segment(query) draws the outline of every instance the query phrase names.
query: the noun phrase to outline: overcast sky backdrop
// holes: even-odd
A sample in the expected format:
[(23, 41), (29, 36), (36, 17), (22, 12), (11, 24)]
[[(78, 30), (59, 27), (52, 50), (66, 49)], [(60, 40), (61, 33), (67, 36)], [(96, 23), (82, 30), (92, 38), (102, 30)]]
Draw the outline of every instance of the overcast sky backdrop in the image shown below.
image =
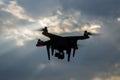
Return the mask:
[[(0, 0), (0, 80), (120, 80), (120, 0)], [(39, 48), (35, 47), (37, 41), (36, 39), (40, 38), (43, 40), (49, 39), (45, 37), (40, 33), (33, 31), (36, 29), (42, 28), (47, 25), (49, 32), (64, 36), (71, 35), (82, 35), (84, 30), (88, 30), (88, 31), (102, 34), (99, 36), (92, 36), (90, 39), (82, 41), (78, 41), (79, 47), (76, 53), (75, 58), (71, 58), (71, 62), (67, 62), (67, 59), (61, 60), (56, 59), (58, 58), (51, 57), (51, 62), (47, 58), (47, 52), (45, 47)]]

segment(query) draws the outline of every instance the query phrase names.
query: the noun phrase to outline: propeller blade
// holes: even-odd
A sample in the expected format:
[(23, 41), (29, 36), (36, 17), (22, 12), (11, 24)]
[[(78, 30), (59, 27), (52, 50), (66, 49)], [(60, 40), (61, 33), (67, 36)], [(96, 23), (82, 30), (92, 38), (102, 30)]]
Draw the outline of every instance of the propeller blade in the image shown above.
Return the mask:
[(45, 26), (44, 28), (35, 29), (34, 31), (45, 31), (43, 30), (49, 28)]
[(101, 33), (96, 33), (85, 31), (84, 30), (84, 34), (90, 35), (93, 36), (99, 36), (100, 34)]
[(92, 36), (100, 36), (102, 34), (98, 33), (91, 33)]
[(36, 29), (33, 31), (42, 31), (42, 29)]

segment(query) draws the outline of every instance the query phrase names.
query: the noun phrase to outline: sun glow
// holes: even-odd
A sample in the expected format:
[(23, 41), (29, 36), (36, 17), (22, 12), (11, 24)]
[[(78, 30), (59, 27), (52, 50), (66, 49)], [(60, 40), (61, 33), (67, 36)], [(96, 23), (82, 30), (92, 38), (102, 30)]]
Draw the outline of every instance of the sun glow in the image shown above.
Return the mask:
[(24, 46), (25, 41), (32, 40), (37, 38), (37, 39), (41, 37), (42, 35), (43, 34), (38, 34), (41, 32), (36, 32), (31, 30), (43, 28), (46, 26), (48, 27), (49, 32), (57, 34), (55, 33), (59, 34), (72, 32), (78, 32), (82, 31), (82, 32), (86, 30), (93, 33), (98, 33), (97, 29), (101, 28), (102, 27), (98, 24), (94, 24), (96, 23), (92, 24), (92, 23), (88, 25), (87, 24), (81, 25), (79, 23), (78, 17), (80, 17), (80, 13), (79, 12), (75, 12), (67, 14), (67, 15), (62, 12), (63, 11), (59, 11), (54, 15), (49, 16), (45, 17), (43, 17), (39, 19), (34, 20), (37, 22), (32, 23), (26, 27), (17, 26), (12, 28), (6, 27), (8, 28), (3, 28), (3, 32), (6, 39), (16, 40), (14, 41), (16, 41), (16, 45), (19, 46)]
[(97, 33), (98, 33), (97, 30), (97, 29), (101, 28), (101, 26), (96, 24), (92, 24), (88, 26), (88, 25), (83, 26), (81, 29), (83, 31), (87, 30), (88, 32)]
[(33, 31), (27, 28), (18, 28), (10, 29), (6, 28), (3, 30), (4, 32), (5, 39), (9, 39), (14, 40), (16, 41), (16, 45), (19, 46), (24, 46), (24, 42), (28, 40), (33, 40), (40, 36), (39, 33)]

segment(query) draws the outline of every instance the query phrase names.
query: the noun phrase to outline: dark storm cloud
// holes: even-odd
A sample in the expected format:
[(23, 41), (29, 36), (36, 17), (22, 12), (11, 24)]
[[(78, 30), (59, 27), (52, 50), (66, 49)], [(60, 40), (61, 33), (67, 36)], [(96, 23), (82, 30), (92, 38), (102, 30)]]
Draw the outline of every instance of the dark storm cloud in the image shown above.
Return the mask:
[(74, 10), (78, 10), (82, 12), (84, 14), (86, 14), (92, 16), (96, 16), (111, 17), (119, 17), (120, 15), (120, 4), (119, 6), (120, 2), (119, 0), (70, 0), (68, 1), (64, 0), (60, 0), (63, 6), (63, 9), (68, 10), (73, 9)]

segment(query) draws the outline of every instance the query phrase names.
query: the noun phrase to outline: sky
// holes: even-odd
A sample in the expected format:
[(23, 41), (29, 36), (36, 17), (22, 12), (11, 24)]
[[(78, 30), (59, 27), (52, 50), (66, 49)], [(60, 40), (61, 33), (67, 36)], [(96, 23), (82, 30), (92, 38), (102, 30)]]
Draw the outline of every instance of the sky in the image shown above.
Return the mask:
[[(63, 0), (0, 0), (0, 80), (120, 80), (120, 24), (120, 0)], [(49, 40), (39, 32), (34, 31), (37, 29), (44, 28), (44, 26), (48, 26), (49, 32), (59, 35), (64, 36), (70, 36), (68, 35), (76, 36), (83, 35), (83, 31), (87, 30), (87, 31), (101, 34), (98, 36), (91, 36), (89, 40), (78, 41), (79, 48), (76, 52), (76, 54), (74, 58), (71, 57), (71, 61), (67, 63), (67, 57), (63, 60), (59, 60), (52, 56), (50, 62), (47, 58), (47, 54), (46, 47), (37, 48), (36, 46), (37, 39)]]

